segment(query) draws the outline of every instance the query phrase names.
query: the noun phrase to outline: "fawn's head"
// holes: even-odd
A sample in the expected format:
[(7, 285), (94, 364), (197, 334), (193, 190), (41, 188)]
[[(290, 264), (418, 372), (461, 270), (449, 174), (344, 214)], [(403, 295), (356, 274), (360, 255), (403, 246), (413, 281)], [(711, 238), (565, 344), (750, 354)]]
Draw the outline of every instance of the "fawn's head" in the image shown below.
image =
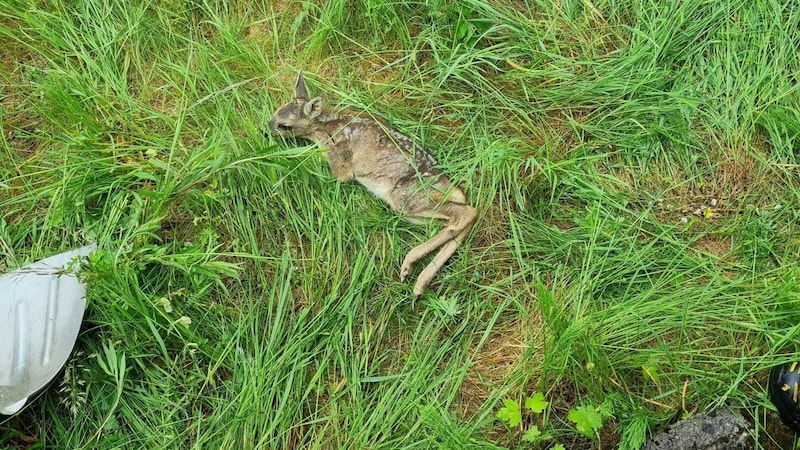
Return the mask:
[(290, 137), (306, 137), (319, 129), (320, 124), (316, 119), (322, 111), (322, 97), (316, 97), (310, 100), (304, 79), (301, 70), (298, 74), (295, 86), (295, 96), (290, 102), (280, 107), (269, 121), (269, 126), (270, 132), (278, 135)]

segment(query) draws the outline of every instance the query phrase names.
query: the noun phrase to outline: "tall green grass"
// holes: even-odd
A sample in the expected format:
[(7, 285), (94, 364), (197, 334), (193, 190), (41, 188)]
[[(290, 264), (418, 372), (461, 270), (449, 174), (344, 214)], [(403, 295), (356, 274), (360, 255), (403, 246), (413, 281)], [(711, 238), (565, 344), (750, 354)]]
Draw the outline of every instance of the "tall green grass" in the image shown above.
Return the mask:
[[(793, 445), (791, 434), (780, 431), (765, 392), (766, 371), (776, 363), (798, 359), (800, 165), (799, 10), (792, 2), (699, 1), (425, 2), (176, 2), (99, 0), (32, 2), (13, 0), (0, 5), (0, 267), (7, 270), (92, 240), (100, 246), (85, 269), (89, 306), (75, 354), (62, 374), (21, 413), (0, 422), (3, 446), (51, 448), (501, 448), (638, 448), (648, 435), (676, 419), (717, 407), (737, 408), (752, 419), (762, 449)], [(336, 183), (315, 146), (263, 137), (264, 122), (286, 100), (298, 68), (328, 105), (378, 113), (427, 147), (482, 213), (474, 231), (420, 300), (412, 301), (410, 286), (396, 281), (404, 253), (439, 229), (407, 224), (359, 185)], [(494, 417), (503, 399), (519, 399), (540, 391), (552, 405), (542, 418), (529, 417), (511, 430)], [(601, 406), (608, 418), (595, 441), (580, 436), (566, 414), (579, 404)], [(533, 445), (520, 438), (532, 424), (545, 431)]]

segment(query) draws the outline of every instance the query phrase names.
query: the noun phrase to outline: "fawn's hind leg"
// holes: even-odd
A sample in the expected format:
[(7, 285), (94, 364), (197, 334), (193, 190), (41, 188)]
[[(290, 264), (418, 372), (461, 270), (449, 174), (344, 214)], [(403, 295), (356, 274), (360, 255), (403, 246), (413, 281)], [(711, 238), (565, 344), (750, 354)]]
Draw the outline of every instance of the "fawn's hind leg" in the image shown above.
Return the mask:
[(423, 270), (418, 277), (413, 289), (414, 298), (421, 296), (427, 286), (432, 280), (443, 265), (449, 259), (466, 237), (470, 229), (467, 227), (453, 239), (443, 245), (430, 263)]
[[(404, 281), (412, 271), (415, 263), (438, 248), (443, 247), (420, 276), (414, 290), (415, 296), (420, 295), (425, 286), (429, 283), (444, 263), (455, 251), (458, 246), (463, 240), (477, 217), (477, 211), (472, 207), (465, 204), (451, 202), (436, 210), (417, 215), (420, 218), (433, 218), (447, 221), (444, 228), (431, 239), (411, 249), (406, 256), (401, 267), (400, 280)], [(423, 275), (427, 276), (427, 280), (423, 280)], [(417, 292), (421, 283), (422, 288)]]

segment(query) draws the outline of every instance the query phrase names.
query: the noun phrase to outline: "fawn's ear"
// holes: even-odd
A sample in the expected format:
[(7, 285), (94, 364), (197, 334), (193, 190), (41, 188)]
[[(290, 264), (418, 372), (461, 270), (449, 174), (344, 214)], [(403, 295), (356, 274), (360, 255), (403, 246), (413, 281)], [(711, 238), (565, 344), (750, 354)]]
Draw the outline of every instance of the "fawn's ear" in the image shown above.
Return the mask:
[(321, 113), (322, 109), (322, 105), (323, 101), (321, 97), (315, 97), (307, 102), (303, 105), (303, 109), (306, 116), (310, 118), (315, 118)]
[(309, 97), (306, 85), (304, 79), (302, 71), (300, 71), (297, 77), (295, 87), (295, 98), (300, 99), (307, 100)]

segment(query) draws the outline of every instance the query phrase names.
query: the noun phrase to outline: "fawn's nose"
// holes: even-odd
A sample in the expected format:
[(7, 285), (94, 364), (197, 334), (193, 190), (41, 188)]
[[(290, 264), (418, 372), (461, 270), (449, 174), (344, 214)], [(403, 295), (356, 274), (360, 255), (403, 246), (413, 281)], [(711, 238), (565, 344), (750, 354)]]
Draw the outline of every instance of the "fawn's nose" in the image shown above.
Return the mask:
[(262, 128), (262, 132), (265, 138), (267, 138), (271, 135), (275, 135), (278, 134), (278, 126), (276, 121), (273, 117), (268, 123), (266, 128)]

